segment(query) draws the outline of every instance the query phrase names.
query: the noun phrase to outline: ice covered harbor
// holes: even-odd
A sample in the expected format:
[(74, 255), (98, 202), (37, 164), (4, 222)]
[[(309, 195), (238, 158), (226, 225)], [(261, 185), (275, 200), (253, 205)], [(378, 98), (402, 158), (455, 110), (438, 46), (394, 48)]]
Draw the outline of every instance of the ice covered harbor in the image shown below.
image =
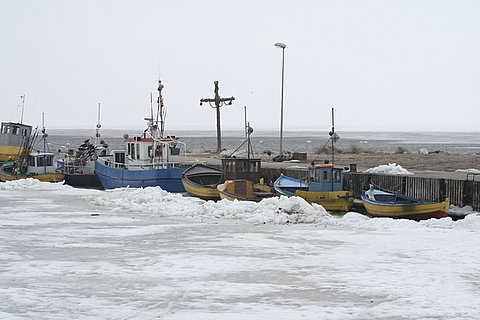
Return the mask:
[(270, 198), (258, 203), (220, 201), (215, 203), (165, 192), (159, 188), (123, 189), (108, 191), (76, 189), (66, 185), (42, 183), (34, 180), (0, 183), (0, 319), (296, 319), (480, 319), (480, 214), (471, 211), (464, 219), (454, 221), (449, 218), (419, 222), (404, 220), (369, 218), (356, 213), (348, 213), (341, 217), (329, 215), (321, 206), (312, 206), (299, 198)]

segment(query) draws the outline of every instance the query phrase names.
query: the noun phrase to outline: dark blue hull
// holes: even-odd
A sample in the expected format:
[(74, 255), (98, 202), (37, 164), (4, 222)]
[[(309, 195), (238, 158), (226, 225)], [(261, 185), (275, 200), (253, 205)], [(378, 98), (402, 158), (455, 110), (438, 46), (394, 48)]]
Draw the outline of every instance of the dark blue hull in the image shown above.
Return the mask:
[(96, 188), (101, 188), (102, 186), (98, 178), (95, 174), (65, 174), (65, 184), (75, 187)]
[(110, 168), (96, 161), (95, 166), (95, 172), (101, 184), (104, 189), (112, 189), (125, 187), (138, 188), (159, 186), (164, 190), (170, 192), (185, 192), (181, 178), (185, 168), (172, 167), (163, 169), (141, 170), (129, 170), (122, 168)]

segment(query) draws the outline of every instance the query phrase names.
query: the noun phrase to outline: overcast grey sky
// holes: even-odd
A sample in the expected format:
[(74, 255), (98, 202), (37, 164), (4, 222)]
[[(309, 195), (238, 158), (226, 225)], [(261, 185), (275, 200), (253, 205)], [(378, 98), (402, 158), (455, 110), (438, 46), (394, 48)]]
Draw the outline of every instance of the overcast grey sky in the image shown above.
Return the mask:
[(2, 121), (20, 119), (20, 95), (26, 94), (24, 123), (41, 124), (41, 112), (45, 113), (48, 128), (94, 128), (97, 121), (97, 103), (102, 102), (101, 121), (103, 128), (144, 128), (144, 117), (149, 116), (149, 92), (156, 93), (157, 78), (163, 79), (165, 104), (168, 109), (167, 131), (177, 129), (215, 129), (215, 111), (207, 106), (199, 107), (199, 98), (213, 96), (213, 80), (219, 80), (221, 96), (235, 96), (234, 105), (222, 108), (222, 129), (243, 129), (243, 106), (247, 106), (249, 120), (254, 128), (278, 129), (280, 120), (281, 72), (281, 49), (275, 48), (274, 42), (286, 43), (285, 59), (284, 129), (330, 129), (330, 107), (336, 108), (336, 128), (342, 131), (366, 130), (373, 131), (391, 130), (480, 131), (480, 1), (453, 0), (449, 1), (424, 0), (388, 1), (281, 1), (185, 1), (136, 0), (132, 1), (0, 0), (0, 104)]

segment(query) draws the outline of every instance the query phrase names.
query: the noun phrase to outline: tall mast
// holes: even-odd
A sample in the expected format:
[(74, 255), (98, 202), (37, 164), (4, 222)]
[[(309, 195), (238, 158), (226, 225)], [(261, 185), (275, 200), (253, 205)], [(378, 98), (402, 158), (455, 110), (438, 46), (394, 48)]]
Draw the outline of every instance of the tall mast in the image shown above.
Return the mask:
[(20, 123), (23, 124), (24, 109), (25, 99), (25, 94), (24, 94), (19, 97), (22, 99), (21, 106), (22, 109), (21, 114), (21, 119)]
[(44, 174), (46, 174), (46, 154), (45, 156), (46, 148), (46, 139), (48, 135), (46, 133), (45, 124), (45, 120), (44, 113), (42, 113), (42, 129), (43, 147), (43, 158), (44, 170)]
[(334, 124), (334, 109), (332, 106), (332, 125), (331, 136), (332, 150), (332, 164), (334, 164), (334, 144), (335, 140), (334, 137), (335, 133)]

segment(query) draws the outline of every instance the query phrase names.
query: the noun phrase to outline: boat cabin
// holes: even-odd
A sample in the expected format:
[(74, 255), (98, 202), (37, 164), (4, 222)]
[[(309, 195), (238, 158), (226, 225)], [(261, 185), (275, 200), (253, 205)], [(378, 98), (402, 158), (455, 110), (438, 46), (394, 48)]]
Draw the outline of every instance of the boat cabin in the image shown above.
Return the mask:
[(261, 159), (254, 159), (228, 158), (224, 158), (222, 161), (222, 168), (224, 175), (225, 180), (234, 180), (243, 179), (251, 181), (257, 183), (262, 178), (263, 174), (261, 168)]
[(10, 158), (16, 158), (20, 152), (20, 148), (30, 136), (32, 128), (31, 126), (23, 124), (11, 122), (2, 122), (0, 129), (0, 162), (8, 160)]
[(331, 164), (317, 164), (309, 168), (308, 177), (309, 187), (309, 191), (320, 192), (339, 191), (343, 191), (343, 168), (336, 168)]
[[(154, 142), (153, 138), (141, 137), (134, 137), (125, 139), (126, 149), (126, 155), (129, 159), (133, 160), (142, 161), (146, 161), (150, 162), (152, 158), (167, 158), (171, 155), (178, 155), (180, 150), (177, 147), (177, 138), (171, 137), (165, 139), (161, 139), (155, 146), (155, 151), (154, 148)], [(117, 162), (115, 158), (115, 162), (125, 163), (125, 160)]]
[(36, 153), (29, 153), (27, 160), (27, 173), (40, 174), (53, 173), (55, 172), (54, 161), (53, 162), (54, 154), (52, 153), (45, 153), (40, 152)]
[(2, 122), (0, 130), (0, 146), (21, 146), (25, 137), (29, 137), (31, 133), (32, 127), (29, 125), (11, 122)]

